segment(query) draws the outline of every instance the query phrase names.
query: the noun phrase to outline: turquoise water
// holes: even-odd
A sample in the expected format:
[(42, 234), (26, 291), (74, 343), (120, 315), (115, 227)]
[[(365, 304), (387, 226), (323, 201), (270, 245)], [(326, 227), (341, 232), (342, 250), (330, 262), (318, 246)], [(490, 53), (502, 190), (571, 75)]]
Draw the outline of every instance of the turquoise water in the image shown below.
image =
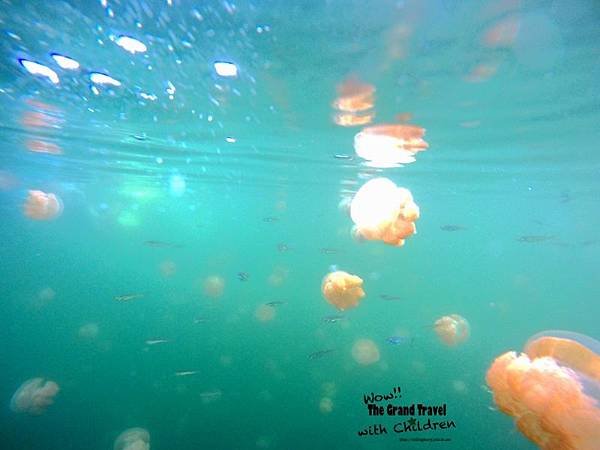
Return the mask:
[[(356, 448), (536, 449), (516, 428), (513, 419), (497, 410), (484, 378), (493, 359), (509, 350), (521, 351), (530, 336), (548, 329), (570, 330), (599, 340), (600, 196), (600, 10), (594, 1), (468, 1), (187, 2), (108, 2), (2, 2), (0, 53), (0, 231), (0, 333), (2, 369), (0, 424), (3, 449), (109, 449), (122, 430), (139, 426), (150, 432), (152, 449)], [(424, 127), (429, 148), (403, 167), (372, 168), (354, 153), (353, 140), (362, 127), (339, 127), (332, 121), (337, 86), (352, 77), (375, 87), (374, 124), (395, 123), (397, 113), (411, 113), (410, 123)], [(421, 211), (416, 233), (400, 248), (352, 238), (352, 219), (337, 205), (372, 177), (383, 176), (410, 190)], [(449, 430), (400, 434), (391, 431), (399, 417), (369, 417), (362, 394), (387, 393), (400, 386), (404, 404), (446, 405), (446, 417), (457, 425)], [(366, 296), (357, 308), (340, 313), (321, 296), (321, 280), (334, 266), (362, 277)], [(10, 410), (11, 396), (23, 382), (33, 377), (45, 377), (61, 386), (53, 404), (38, 418)], [(49, 221), (30, 220), (22, 211), (29, 189), (53, 193), (62, 200), (62, 214)], [(454, 348), (444, 345), (433, 331), (433, 322), (447, 314), (461, 314), (470, 324), (470, 339)], [(354, 360), (351, 349), (358, 339), (371, 339), (379, 349), (379, 361), (365, 367)], [(131, 54), (116, 44), (120, 35), (132, 36), (146, 44), (147, 52)], [(53, 70), (57, 77), (30, 74), (19, 60), (35, 61)], [(220, 77), (212, 64), (218, 60), (236, 64), (238, 77)], [(358, 437), (358, 431), (378, 422), (388, 428), (388, 435)], [(50, 54), (58, 53), (80, 62), (77, 70), (62, 69)], [(121, 86), (97, 85), (89, 79), (93, 71), (113, 77)], [(515, 33), (491, 34), (498, 25), (518, 25)], [(204, 286), (208, 277), (219, 277), (211, 293)], [(385, 340), (390, 336), (409, 336), (394, 346)], [(331, 323), (323, 319), (339, 313), (344, 319)], [(115, 301), (115, 296), (139, 295), (129, 301)], [(447, 441), (399, 441), (412, 437)]]

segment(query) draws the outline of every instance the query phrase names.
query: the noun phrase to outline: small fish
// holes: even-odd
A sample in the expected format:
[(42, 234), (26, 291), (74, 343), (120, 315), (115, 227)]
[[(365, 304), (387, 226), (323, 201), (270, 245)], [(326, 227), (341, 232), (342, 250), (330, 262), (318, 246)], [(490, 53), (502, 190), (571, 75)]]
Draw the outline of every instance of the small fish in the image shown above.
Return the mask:
[(179, 244), (177, 244), (155, 240), (148, 240), (143, 242), (144, 245), (149, 247), (156, 248), (180, 248), (183, 247)]
[(402, 297), (398, 296), (390, 295), (386, 294), (382, 294), (381, 293), (380, 298), (387, 301), (397, 301), (402, 300)]
[(180, 372), (175, 372), (175, 376), (180, 377), (182, 377), (194, 375), (198, 373), (198, 371), (178, 371)]
[(340, 251), (338, 249), (332, 248), (321, 248), (320, 250), (322, 254), (333, 255), (331, 254), (336, 254)]
[(263, 222), (270, 223), (278, 222), (279, 220), (279, 218), (278, 217), (274, 217), (270, 216), (271, 217), (265, 217), (261, 220), (263, 220)]
[(137, 293), (139, 294), (129, 294), (119, 295), (114, 297), (114, 300), (120, 302), (127, 302), (133, 300), (139, 299), (144, 297), (144, 294), (143, 294)]
[(328, 316), (323, 317), (323, 319), (321, 320), (327, 323), (336, 323), (341, 321), (346, 320), (346, 317), (341, 315), (332, 315)]
[(163, 339), (155, 339), (153, 340), (146, 340), (145, 343), (147, 345), (154, 345), (171, 342), (169, 340)]
[(351, 160), (353, 159), (352, 155), (344, 154), (334, 154), (333, 158), (340, 160)]
[(404, 336), (391, 336), (387, 338), (386, 337), (385, 341), (390, 344), (393, 345), (400, 345), (408, 343), (411, 345), (414, 339), (412, 337)]
[(534, 243), (543, 242), (556, 238), (552, 235), (525, 235), (515, 239), (520, 242), (530, 243)]
[(283, 243), (279, 243), (278, 245), (277, 243), (277, 250), (282, 253), (285, 252), (289, 251), (289, 247), (287, 244)]
[(277, 307), (282, 305), (286, 303), (285, 301), (277, 300), (273, 301), (271, 301), (264, 304), (271, 307)]
[(247, 281), (249, 278), (249, 273), (245, 272), (238, 272), (237, 276), (240, 281)]
[(440, 227), (441, 230), (451, 232), (459, 231), (467, 229), (466, 228), (466, 227), (459, 225), (448, 224)]
[(201, 316), (199, 316), (195, 318), (194, 321), (195, 324), (199, 324), (208, 322), (209, 320), (208, 318)]
[(327, 350), (322, 350), (309, 354), (308, 357), (309, 360), (315, 360), (320, 359), (327, 355), (332, 353), (335, 352), (335, 349), (325, 349)]

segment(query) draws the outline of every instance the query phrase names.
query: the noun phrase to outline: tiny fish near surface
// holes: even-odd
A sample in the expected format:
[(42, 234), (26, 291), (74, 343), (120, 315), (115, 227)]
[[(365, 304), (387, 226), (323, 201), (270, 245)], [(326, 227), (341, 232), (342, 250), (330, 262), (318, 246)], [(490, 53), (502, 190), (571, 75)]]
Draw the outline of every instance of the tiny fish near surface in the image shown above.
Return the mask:
[(138, 294), (129, 294), (119, 295), (114, 297), (114, 300), (120, 302), (126, 302), (138, 299), (144, 297), (144, 294), (136, 293)]
[(386, 337), (386, 342), (392, 345), (412, 344), (414, 339), (414, 338), (406, 336), (391, 336), (387, 338)]
[(331, 316), (326, 316), (322, 319), (324, 322), (331, 323), (336, 323), (341, 321), (346, 320), (346, 317), (341, 315), (329, 315)]
[(535, 243), (542, 242), (554, 239), (556, 237), (552, 235), (525, 235), (518, 238), (517, 237), (517, 241), (521, 242), (530, 243)]
[(440, 227), (441, 230), (446, 231), (452, 232), (464, 230), (467, 229), (463, 226), (459, 225), (448, 224)]
[(320, 359), (327, 355), (332, 353), (335, 352), (335, 349), (325, 349), (327, 350), (322, 350), (309, 354), (308, 357), (309, 360), (313, 360)]

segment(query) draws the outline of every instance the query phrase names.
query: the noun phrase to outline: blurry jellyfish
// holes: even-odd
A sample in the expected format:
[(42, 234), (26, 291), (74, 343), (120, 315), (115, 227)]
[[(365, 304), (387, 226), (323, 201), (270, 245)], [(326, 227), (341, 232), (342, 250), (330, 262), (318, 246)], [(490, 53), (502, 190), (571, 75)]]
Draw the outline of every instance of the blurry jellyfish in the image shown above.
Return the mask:
[(59, 385), (53, 381), (45, 380), (42, 378), (34, 378), (26, 381), (18, 388), (11, 399), (10, 406), (13, 411), (19, 413), (27, 413), (31, 415), (40, 415), (45, 412), (48, 406), (54, 402), (54, 398), (59, 391)]
[(115, 441), (114, 446), (114, 450), (150, 450), (150, 436), (148, 431), (142, 428), (129, 428), (120, 434)]
[(38, 292), (38, 299), (43, 302), (46, 303), (53, 300), (56, 296), (56, 292), (50, 287), (45, 287)]
[(59, 197), (54, 194), (36, 190), (28, 190), (28, 197), (23, 206), (24, 214), (29, 218), (35, 220), (50, 220), (55, 218), (61, 214), (63, 209), (62, 202)]
[(453, 314), (439, 318), (434, 324), (435, 331), (442, 342), (450, 346), (454, 346), (464, 342), (470, 337), (470, 326), (466, 319), (459, 315), (454, 314)]
[(333, 402), (331, 398), (327, 397), (324, 397), (320, 399), (319, 408), (320, 412), (324, 414), (327, 414), (332, 412), (333, 408)]
[(544, 450), (565, 449), (596, 450), (600, 441), (600, 342), (580, 334), (564, 331), (550, 331), (537, 334), (526, 344), (525, 353), (507, 352), (497, 358), (487, 372), (486, 381), (492, 390), (495, 402), (501, 411), (515, 418), (518, 429), (528, 438)]
[(332, 272), (325, 276), (322, 285), (322, 294), (328, 302), (340, 310), (344, 310), (358, 306), (359, 302), (366, 295), (362, 287), (363, 281), (360, 277), (348, 273), (343, 271)]
[(26, 146), (28, 150), (37, 153), (43, 153), (48, 154), (59, 155), (63, 154), (62, 148), (58, 145), (52, 142), (38, 139), (30, 139), (25, 142), (25, 146)]
[(370, 84), (364, 83), (356, 79), (348, 79), (337, 87), (338, 95), (332, 106), (338, 111), (334, 116), (334, 121), (337, 125), (344, 126), (356, 126), (365, 125), (371, 123), (375, 115), (373, 111), (375, 87)]
[(95, 323), (88, 323), (81, 326), (78, 331), (78, 336), (83, 339), (89, 339), (87, 340), (95, 339), (97, 336), (99, 332), (99, 326)]
[(255, 316), (258, 321), (265, 322), (270, 321), (274, 319), (276, 315), (276, 309), (270, 305), (262, 305), (258, 306), (255, 312)]
[(352, 351), (352, 357), (358, 364), (363, 365), (370, 365), (376, 363), (380, 358), (380, 354), (379, 350), (377, 346), (372, 340), (368, 339), (359, 339), (353, 344)]
[(360, 157), (368, 161), (368, 165), (379, 168), (394, 167), (400, 164), (408, 164), (415, 161), (415, 153), (428, 149), (428, 144), (423, 138), (426, 129), (414, 125), (398, 124), (392, 125), (380, 125), (368, 127), (357, 133), (354, 139), (354, 146), (356, 154)]
[(408, 189), (398, 187), (390, 180), (386, 178), (375, 178), (364, 184), (355, 195), (351, 202), (350, 213), (351, 217), (356, 226), (354, 231), (355, 237), (370, 240), (380, 240), (389, 245), (403, 246), (406, 238), (416, 233), (416, 227), (414, 223), (420, 216), (420, 211)]
[(464, 394), (467, 390), (467, 386), (465, 382), (461, 380), (453, 380), (451, 384), (454, 391), (458, 393)]
[(289, 274), (289, 269), (279, 266), (274, 268), (272, 273), (268, 276), (267, 281), (271, 286), (276, 287), (281, 286), (286, 280)]
[(520, 26), (520, 17), (515, 15), (500, 20), (487, 28), (482, 40), (485, 46), (492, 48), (509, 48), (513, 46), (519, 32)]
[(207, 296), (213, 298), (217, 298), (222, 296), (224, 289), (225, 285), (225, 281), (221, 276), (213, 275), (206, 278), (203, 283), (203, 293)]
[(160, 263), (159, 268), (161, 275), (166, 278), (171, 277), (175, 274), (177, 270), (177, 266), (175, 262), (171, 260), (165, 260)]

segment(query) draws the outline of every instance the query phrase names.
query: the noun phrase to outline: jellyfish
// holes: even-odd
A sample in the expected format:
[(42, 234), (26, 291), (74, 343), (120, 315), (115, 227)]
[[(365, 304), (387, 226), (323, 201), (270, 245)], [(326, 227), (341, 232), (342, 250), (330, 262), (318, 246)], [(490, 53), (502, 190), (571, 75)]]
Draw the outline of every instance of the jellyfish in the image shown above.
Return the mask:
[(386, 178), (375, 178), (364, 184), (355, 195), (350, 206), (350, 214), (355, 226), (353, 232), (356, 238), (371, 240), (380, 240), (389, 245), (398, 246), (404, 245), (405, 239), (416, 233), (416, 227), (414, 223), (420, 216), (420, 211), (408, 189), (396, 186), (392, 181)]
[(177, 266), (175, 262), (171, 260), (165, 260), (160, 263), (159, 268), (161, 275), (166, 278), (172, 277), (177, 271)]
[(203, 283), (203, 291), (206, 296), (213, 298), (217, 298), (222, 296), (224, 289), (225, 285), (225, 281), (221, 276), (213, 275), (206, 278)]
[(50, 220), (56, 218), (62, 213), (63, 207), (62, 202), (59, 197), (54, 194), (36, 190), (28, 190), (28, 197), (23, 206), (24, 215), (33, 220)]
[(258, 321), (262, 322), (266, 322), (270, 321), (274, 319), (276, 315), (276, 309), (271, 306), (265, 304), (257, 307), (255, 311), (255, 317)]
[(332, 105), (337, 112), (333, 117), (334, 122), (338, 125), (346, 127), (367, 125), (373, 121), (375, 114), (372, 110), (374, 103), (375, 86), (362, 82), (353, 78), (345, 81), (337, 87), (338, 95)]
[(470, 337), (470, 326), (467, 320), (463, 317), (457, 314), (452, 314), (439, 318), (434, 324), (435, 331), (442, 342), (450, 346), (455, 346), (464, 342)]
[(362, 287), (363, 281), (360, 277), (348, 273), (343, 271), (332, 272), (325, 276), (322, 285), (322, 293), (326, 300), (340, 310), (344, 310), (358, 306), (359, 302), (366, 295)]
[(356, 154), (360, 157), (368, 161), (368, 165), (379, 168), (393, 167), (403, 164), (408, 164), (415, 161), (415, 153), (428, 149), (428, 144), (423, 138), (426, 129), (414, 125), (400, 124), (387, 124), (368, 127), (357, 133), (354, 139), (354, 146)]
[(515, 418), (518, 429), (543, 450), (565, 449), (596, 450), (600, 441), (600, 342), (583, 335), (566, 331), (547, 331), (536, 335), (529, 340), (523, 353), (507, 352), (497, 357), (488, 370), (486, 380), (493, 393), (495, 403), (501, 411)]
[(114, 450), (150, 450), (150, 436), (148, 431), (142, 428), (129, 428), (120, 434), (115, 441), (114, 446)]
[(94, 323), (86, 323), (79, 328), (78, 332), (78, 336), (83, 339), (90, 340), (94, 339), (98, 336), (99, 328), (98, 324)]
[(359, 339), (353, 344), (352, 351), (352, 357), (358, 364), (363, 365), (370, 365), (376, 363), (380, 358), (380, 354), (379, 350), (377, 346), (372, 340), (368, 339)]
[(59, 387), (57, 383), (53, 381), (40, 378), (34, 378), (26, 381), (19, 387), (12, 397), (10, 404), (11, 409), (15, 412), (20, 413), (27, 413), (31, 415), (40, 415), (44, 413), (48, 406), (54, 402), (54, 398), (59, 391)]
[(327, 414), (333, 411), (333, 402), (331, 398), (327, 397), (324, 397), (320, 399), (319, 406), (320, 413)]

